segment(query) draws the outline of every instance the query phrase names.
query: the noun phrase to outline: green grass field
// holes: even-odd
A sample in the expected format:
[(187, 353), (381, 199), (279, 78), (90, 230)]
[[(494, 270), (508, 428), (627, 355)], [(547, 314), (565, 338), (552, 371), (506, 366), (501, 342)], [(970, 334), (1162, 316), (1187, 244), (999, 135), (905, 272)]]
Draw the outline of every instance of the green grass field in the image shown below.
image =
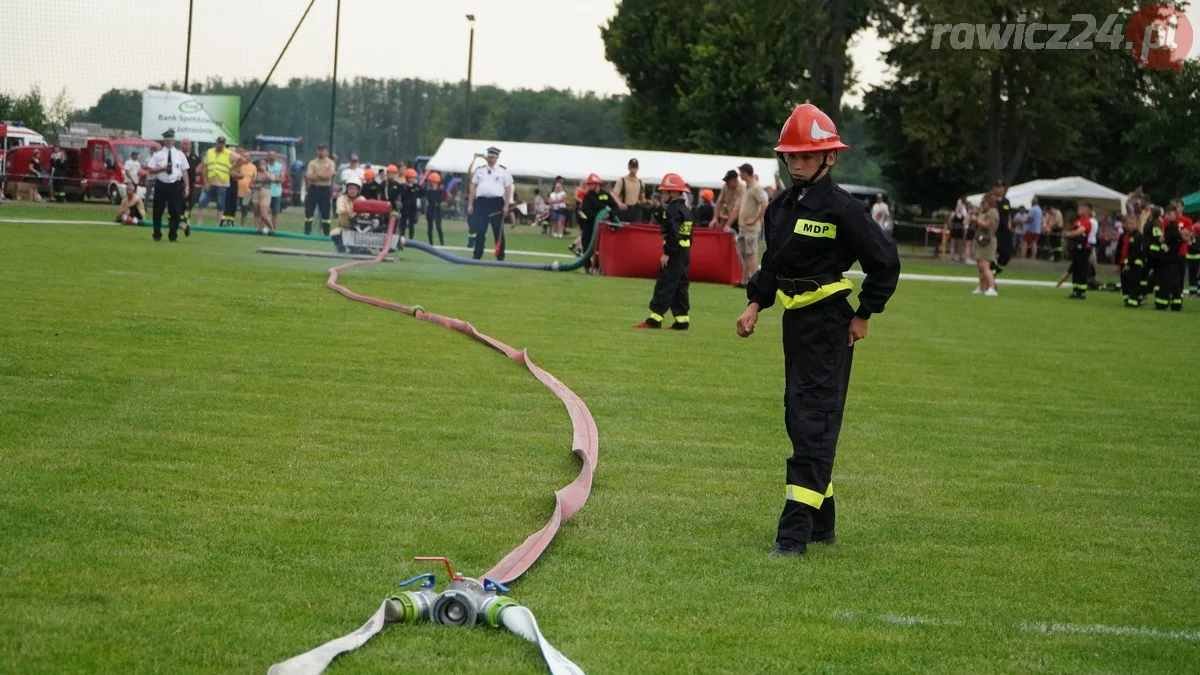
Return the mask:
[[(757, 335), (741, 341), (732, 330), (744, 296), (729, 287), (694, 285), (691, 333), (632, 331), (645, 314), (652, 281), (453, 266), (412, 250), (399, 262), (344, 274), (351, 289), (460, 318), (528, 353), (587, 402), (600, 429), (600, 461), (592, 497), (512, 593), (535, 612), (548, 639), (590, 673), (907, 672), (1195, 672), (1200, 669), (1200, 420), (1195, 346), (1200, 338), (1200, 302), (1176, 314), (1124, 310), (1113, 293), (1069, 303), (1060, 289), (1002, 286), (1000, 299), (973, 297), (967, 284), (905, 281), (858, 351), (835, 475), (839, 497), (838, 543), (799, 559), (767, 559), (784, 491), (783, 373), (778, 310), (764, 313)], [(0, 223), (0, 673), (252, 673), (357, 628), (400, 580), (432, 569), (411, 556), (447, 554), (464, 573), (481, 573), (546, 521), (557, 489), (577, 474), (566, 410), (520, 366), (456, 333), (345, 299), (323, 288), (329, 261), (255, 254), (267, 239), (199, 233), (177, 244), (153, 243), (145, 228)], [(330, 673), (455, 672), (544, 673), (535, 647), (500, 631), (395, 626), (332, 666)], [(0, 218), (89, 219), (112, 209), (3, 204)], [(563, 242), (519, 234), (510, 248), (561, 251)], [(970, 269), (914, 262), (905, 271), (970, 274)], [(1057, 278), (1056, 266), (1015, 270), (1030, 278)]]

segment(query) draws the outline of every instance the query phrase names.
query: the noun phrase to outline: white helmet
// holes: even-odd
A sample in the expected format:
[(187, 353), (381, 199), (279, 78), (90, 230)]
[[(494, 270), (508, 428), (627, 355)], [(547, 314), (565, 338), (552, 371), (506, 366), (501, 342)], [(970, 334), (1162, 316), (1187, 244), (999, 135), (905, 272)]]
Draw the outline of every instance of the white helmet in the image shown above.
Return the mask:
[(355, 186), (361, 190), (362, 189), (362, 185), (360, 180), (352, 177), (344, 182), (344, 188), (347, 188), (351, 186)]

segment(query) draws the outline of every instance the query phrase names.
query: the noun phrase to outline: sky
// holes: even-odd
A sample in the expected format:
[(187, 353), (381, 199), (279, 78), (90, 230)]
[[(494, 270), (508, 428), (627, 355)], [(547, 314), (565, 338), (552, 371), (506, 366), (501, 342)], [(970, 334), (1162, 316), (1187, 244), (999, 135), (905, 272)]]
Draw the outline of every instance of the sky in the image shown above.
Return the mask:
[[(616, 0), (342, 0), (339, 77), (417, 78), (456, 82), (466, 76), (469, 27), (465, 14), (476, 16), (473, 82), (511, 89), (552, 87), (609, 94), (628, 93), (625, 83), (605, 57), (599, 29), (615, 12)], [(0, 90), (20, 94), (36, 83), (50, 99), (63, 88), (76, 107), (91, 106), (104, 91), (115, 87), (141, 89), (152, 83), (183, 79), (188, 0), (0, 0)], [(192, 43), (191, 79), (196, 82), (215, 75), (230, 79), (265, 77), (310, 0), (201, 0), (195, 3)], [(275, 83), (302, 76), (326, 77), (331, 73), (335, 0), (317, 0), (273, 77)], [(856, 37), (850, 46), (859, 85), (847, 92), (847, 103), (860, 103), (863, 89), (884, 81), (886, 74), (880, 55), (887, 47), (887, 40), (869, 29)], [(1188, 12), (1194, 26), (1200, 27), (1200, 2)], [(63, 35), (52, 48), (46, 36)], [(1199, 39), (1190, 54), (1200, 53)]]

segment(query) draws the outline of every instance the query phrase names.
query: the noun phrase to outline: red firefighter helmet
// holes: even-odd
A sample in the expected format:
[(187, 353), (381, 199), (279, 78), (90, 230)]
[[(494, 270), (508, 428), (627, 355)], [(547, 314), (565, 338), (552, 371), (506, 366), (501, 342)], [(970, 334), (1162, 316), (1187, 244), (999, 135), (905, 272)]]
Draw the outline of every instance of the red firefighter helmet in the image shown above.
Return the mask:
[(685, 182), (678, 174), (672, 173), (666, 173), (663, 177), (658, 188), (660, 192), (687, 192), (689, 188)]
[(603, 184), (604, 182), (602, 178), (598, 174), (594, 173), (590, 173), (587, 178), (585, 182), (589, 185), (596, 184)]
[(845, 150), (850, 147), (843, 143), (833, 122), (825, 113), (812, 104), (806, 103), (797, 106), (786, 121), (781, 130), (778, 144), (774, 151), (778, 153), (800, 153)]

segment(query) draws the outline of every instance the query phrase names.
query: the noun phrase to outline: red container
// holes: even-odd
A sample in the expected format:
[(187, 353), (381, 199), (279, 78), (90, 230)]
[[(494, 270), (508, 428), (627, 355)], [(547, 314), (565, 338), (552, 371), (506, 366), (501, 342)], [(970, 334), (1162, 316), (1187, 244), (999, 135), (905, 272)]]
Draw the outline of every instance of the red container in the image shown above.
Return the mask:
[[(663, 252), (661, 228), (656, 225), (638, 224), (627, 224), (615, 230), (607, 226), (600, 226), (600, 267), (605, 276), (656, 278), (660, 268), (660, 259)], [(695, 228), (692, 233), (691, 259), (688, 276), (691, 282), (707, 282), (732, 285), (741, 282), (741, 262), (737, 252), (736, 235), (712, 228)]]

